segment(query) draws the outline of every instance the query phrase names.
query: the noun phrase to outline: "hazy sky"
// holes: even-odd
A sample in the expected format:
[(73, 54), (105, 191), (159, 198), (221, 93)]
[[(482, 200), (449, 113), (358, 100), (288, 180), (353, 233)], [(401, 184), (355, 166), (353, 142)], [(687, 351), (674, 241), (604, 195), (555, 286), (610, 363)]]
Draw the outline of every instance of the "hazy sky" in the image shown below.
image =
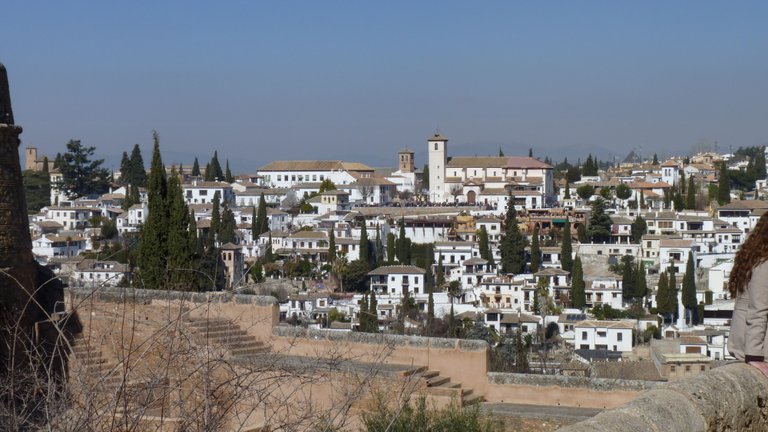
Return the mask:
[(190, 163), (196, 154), (203, 165), (217, 148), (221, 162), (228, 159), (236, 172), (250, 171), (274, 159), (342, 159), (378, 165), (396, 165), (396, 151), (407, 146), (417, 151), (417, 165), (425, 163), (426, 138), (437, 129), (449, 138), (450, 155), (490, 154), (503, 147), (506, 154), (525, 154), (530, 146), (538, 156), (576, 157), (591, 151), (605, 159), (642, 148), (644, 155), (687, 152), (697, 145), (718, 142), (721, 149), (768, 144), (768, 1), (463, 1), (236, 1), (217, 2), (169, 1), (11, 1), (4, 1), (0, 13), (0, 61), (8, 67), (16, 122), (24, 127), (22, 146), (37, 146), (43, 154), (56, 155), (72, 137), (92, 146), (116, 168), (120, 154), (139, 143), (149, 164), (152, 129), (159, 130), (165, 163)]

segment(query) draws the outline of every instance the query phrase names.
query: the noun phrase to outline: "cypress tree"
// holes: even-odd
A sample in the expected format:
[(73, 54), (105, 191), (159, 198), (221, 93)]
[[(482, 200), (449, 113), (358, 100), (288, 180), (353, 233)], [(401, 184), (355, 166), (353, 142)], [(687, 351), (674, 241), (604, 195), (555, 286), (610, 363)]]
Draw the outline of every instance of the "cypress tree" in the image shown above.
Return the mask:
[(685, 204), (682, 196), (679, 192), (675, 192), (677, 193), (674, 193), (674, 199), (673, 199), (675, 210), (678, 211), (682, 210), (685, 208)]
[(652, 165), (659, 165), (659, 161), (656, 153), (654, 153), (652, 163)]
[(374, 333), (378, 332), (378, 321), (377, 300), (375, 290), (371, 290), (370, 294), (369, 307), (368, 323), (369, 331)]
[(442, 287), (445, 282), (444, 275), (443, 257), (441, 253), (439, 256), (438, 263), (436, 270), (436, 276), (435, 274), (436, 283), (437, 287), (441, 289), (442, 291)]
[(265, 250), (265, 254), (264, 259), (266, 263), (271, 263), (275, 260), (274, 259), (272, 248), (272, 239), (271, 232), (269, 232), (268, 237), (268, 241), (267, 246)]
[(169, 288), (186, 291), (192, 289), (193, 274), (189, 271), (193, 268), (192, 262), (193, 258), (190, 237), (190, 213), (184, 200), (180, 182), (174, 168), (168, 182), (167, 204), (169, 209), (168, 228), (168, 270)]
[(682, 295), (682, 299), (683, 305), (691, 318), (691, 324), (698, 324), (698, 313), (697, 309), (698, 303), (696, 296), (695, 275), (695, 265), (692, 251), (689, 251), (686, 271), (683, 278)]
[(720, 205), (729, 204), (731, 200), (730, 195), (730, 176), (725, 162), (722, 162), (720, 168), (719, 179), (718, 183), (717, 196), (717, 200)]
[(209, 236), (213, 239), (215, 244), (216, 236), (220, 234), (221, 230), (221, 225), (220, 196), (218, 191), (216, 191), (213, 198), (212, 203), (211, 219), (209, 231)]
[(485, 226), (481, 226), (479, 234), (479, 244), (478, 249), (479, 247), (480, 257), (483, 259), (488, 260), (488, 235)]
[(334, 228), (331, 228), (329, 235), (328, 258), (328, 262), (332, 264), (336, 259), (336, 249)]
[(153, 132), (153, 139), (154, 143), (150, 179), (147, 192), (148, 196), (148, 214), (145, 222), (141, 229), (138, 262), (141, 287), (152, 289), (163, 289), (166, 276), (168, 227), (168, 211), (166, 203), (167, 191), (167, 181), (159, 147), (159, 137), (157, 132)]
[(679, 185), (679, 194), (683, 196), (686, 194), (686, 185), (687, 187), (686, 180), (685, 171), (680, 171), (681, 175), (681, 177)]
[(678, 287), (676, 273), (676, 269), (674, 265), (670, 265), (668, 272), (668, 281), (669, 313), (671, 314), (673, 322), (677, 318), (678, 308), (679, 308), (678, 291)]
[(507, 210), (505, 219), (504, 234), (501, 241), (501, 255), (502, 272), (509, 273), (519, 274), (524, 270), (525, 262), (524, 256), (525, 252), (526, 240), (520, 233), (514, 205), (514, 197), (510, 194), (507, 201)]
[(633, 257), (630, 255), (625, 255), (622, 259), (623, 266), (622, 269), (622, 295), (625, 300), (631, 300), (635, 295), (635, 286), (636, 276), (634, 272), (635, 268), (634, 267)]
[(251, 227), (252, 241), (256, 242), (259, 237), (257, 221), (257, 207), (253, 205), (252, 209), (251, 222)]
[(758, 147), (758, 151), (755, 160), (755, 175), (757, 179), (767, 179), (766, 167), (765, 150), (765, 146), (762, 147)]
[(571, 279), (572, 281), (572, 288), (571, 301), (574, 308), (583, 309), (586, 305), (585, 281), (583, 275), (583, 269), (581, 260), (579, 256), (577, 256), (574, 261), (573, 266), (573, 270)]
[(692, 175), (689, 179), (689, 183), (686, 194), (685, 205), (686, 209), (696, 210), (696, 184)]
[(579, 243), (587, 243), (588, 241), (587, 233), (585, 223), (584, 225), (583, 223), (578, 225), (577, 230), (577, 239)]
[(455, 316), (453, 303), (453, 299), (451, 299), (451, 303), (450, 310), (448, 318), (448, 337), (453, 338), (457, 337), (457, 332), (455, 320)]
[(515, 333), (515, 372), (520, 373), (529, 373), (529, 364), (528, 355), (523, 339), (522, 334), (522, 330), (518, 329)]
[(388, 266), (394, 264), (396, 256), (396, 249), (395, 245), (396, 243), (396, 239), (395, 235), (390, 231), (387, 235), (387, 240), (386, 253)]
[(531, 244), (531, 254), (530, 269), (531, 273), (535, 273), (539, 271), (540, 264), (541, 260), (541, 252), (539, 244), (539, 227), (537, 224), (534, 229)]
[(666, 272), (662, 272), (659, 276), (658, 286), (656, 296), (657, 311), (665, 317), (665, 321), (668, 319), (669, 315), (670, 306), (669, 301), (669, 288), (668, 277)]
[(199, 162), (197, 156), (196, 158), (195, 156), (191, 174), (194, 177), (198, 177), (201, 175)]
[(569, 218), (566, 218), (565, 227), (564, 225), (561, 247), (560, 255), (561, 267), (564, 270), (571, 272), (573, 268), (572, 241), (570, 230), (570, 222)]
[(214, 179), (214, 172), (212, 169), (210, 162), (206, 164), (206, 165), (203, 176), (204, 181), (213, 181)]
[(131, 168), (132, 168), (127, 152), (124, 151), (122, 154), (120, 166), (120, 183), (124, 185), (129, 185), (132, 178)]
[(42, 172), (48, 174), (49, 172), (49, 160), (47, 156), (44, 156), (43, 161), (43, 163)]
[(427, 313), (427, 325), (428, 331), (431, 335), (432, 328), (434, 320), (434, 302), (433, 291), (434, 291), (431, 274), (431, 270), (429, 268), (426, 273), (429, 277), (429, 282), (427, 285), (428, 294)]
[(641, 240), (643, 235), (647, 232), (647, 224), (643, 217), (638, 214), (635, 219), (631, 225), (631, 238), (633, 243), (639, 244)]
[(233, 183), (234, 179), (231, 172), (228, 159), (226, 161), (226, 167), (224, 177), (227, 183)]
[(370, 243), (368, 239), (365, 217), (362, 220), (360, 239), (359, 244), (359, 259), (363, 262), (370, 267), (371, 252), (370, 247)]
[(566, 178), (566, 182), (564, 196), (565, 199), (569, 199), (571, 198), (570, 187), (570, 183)]
[(373, 263), (373, 268), (377, 268), (383, 260), (383, 256), (384, 252), (380, 234), (381, 230), (377, 223), (376, 230), (376, 235), (374, 240), (373, 249), (373, 255), (372, 259)]
[(227, 243), (235, 243), (236, 238), (235, 234), (236, 228), (236, 222), (233, 213), (225, 201), (223, 207), (224, 209), (222, 213), (221, 220), (219, 238), (222, 244)]
[(130, 164), (131, 168), (130, 172), (131, 174), (130, 183), (138, 187), (146, 187), (148, 180), (140, 148), (138, 144), (135, 144), (131, 154)]
[(257, 212), (257, 216), (258, 236), (266, 232), (270, 231), (269, 222), (267, 216), (267, 206), (265, 198), (263, 193), (260, 194), (259, 204)]
[(362, 297), (360, 306), (359, 323), (359, 330), (362, 332), (369, 332), (369, 319), (368, 315), (369, 311), (368, 302), (368, 292), (365, 292)]
[(401, 218), (399, 237), (396, 243), (397, 254), (398, 260), (401, 264), (406, 265), (410, 264), (410, 257), (411, 241), (406, 236), (404, 222)]
[(219, 181), (223, 181), (225, 178), (220, 163), (219, 163), (217, 151), (214, 151), (214, 154), (211, 160), (210, 165), (211, 172), (210, 177), (211, 177), (209, 181), (213, 181), (214, 180)]
[(635, 271), (635, 290), (634, 297), (640, 299), (644, 298), (648, 294), (648, 290), (646, 278), (645, 268), (641, 259), (639, 259)]

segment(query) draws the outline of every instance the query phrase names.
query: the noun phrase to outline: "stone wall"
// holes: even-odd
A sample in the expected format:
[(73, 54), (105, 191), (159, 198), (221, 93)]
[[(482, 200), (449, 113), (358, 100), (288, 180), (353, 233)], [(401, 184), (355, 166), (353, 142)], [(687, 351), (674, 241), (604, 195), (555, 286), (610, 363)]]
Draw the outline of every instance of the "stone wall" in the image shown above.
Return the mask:
[(432, 370), (439, 371), (441, 376), (450, 377), (451, 381), (472, 389), (481, 393), (485, 391), (487, 380), (489, 347), (485, 341), (360, 333), (356, 332), (342, 332), (327, 330), (310, 330), (280, 326), (273, 330), (273, 350), (293, 355), (316, 356), (325, 353), (344, 352), (347, 357), (359, 361), (416, 366), (425, 366)]
[[(141, 305), (161, 306), (167, 322), (182, 317), (193, 320), (208, 318), (225, 318), (231, 320), (253, 335), (264, 341), (271, 339), (271, 329), (279, 323), (279, 307), (275, 297), (235, 294), (224, 292), (206, 292), (202, 293), (113, 287), (87, 288), (66, 288), (65, 301), (67, 310), (77, 310), (82, 306), (91, 306), (95, 304), (121, 304), (125, 303)], [(154, 307), (152, 313), (157, 314), (158, 308)]]
[(607, 432), (632, 430), (637, 432), (662, 430), (671, 432), (680, 431), (763, 431), (768, 429), (768, 379), (756, 369), (745, 364), (739, 363), (721, 367), (691, 378), (657, 386), (643, 393), (634, 400), (618, 408), (606, 411), (588, 420), (560, 429), (561, 432), (587, 432), (600, 431)]
[(594, 408), (613, 408), (630, 401), (639, 395), (643, 391), (654, 387), (659, 383), (648, 381), (624, 380), (564, 376), (506, 373), (498, 373), (490, 372), (488, 376), (488, 385), (485, 396), (488, 401), (507, 403)]

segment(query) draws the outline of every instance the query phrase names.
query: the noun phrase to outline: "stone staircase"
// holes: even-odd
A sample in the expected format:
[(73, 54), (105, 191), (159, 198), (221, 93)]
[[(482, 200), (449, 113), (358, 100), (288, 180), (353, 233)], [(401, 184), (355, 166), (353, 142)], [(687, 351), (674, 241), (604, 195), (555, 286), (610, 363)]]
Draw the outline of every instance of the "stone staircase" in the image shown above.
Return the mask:
[(269, 351), (268, 346), (242, 329), (237, 324), (225, 319), (199, 319), (187, 321), (187, 325), (192, 332), (194, 342), (200, 345), (216, 345), (225, 348), (233, 359), (246, 359), (252, 356), (264, 353)]
[(77, 338), (73, 341), (72, 350), (69, 361), (73, 362), (70, 366), (70, 370), (76, 370), (84, 376), (81, 377), (90, 381), (98, 382), (108, 387), (114, 387), (119, 385), (122, 379), (119, 374), (119, 371), (115, 364), (108, 362), (107, 358), (104, 356), (100, 346), (95, 346), (82, 338)]
[(450, 377), (442, 376), (438, 370), (430, 370), (426, 367), (420, 367), (407, 372), (408, 374), (423, 381), (426, 386), (426, 391), (427, 395), (434, 398), (447, 399), (451, 401), (460, 401), (461, 406), (465, 406), (483, 402), (484, 397), (476, 393), (471, 389), (463, 387), (461, 383), (452, 382)]

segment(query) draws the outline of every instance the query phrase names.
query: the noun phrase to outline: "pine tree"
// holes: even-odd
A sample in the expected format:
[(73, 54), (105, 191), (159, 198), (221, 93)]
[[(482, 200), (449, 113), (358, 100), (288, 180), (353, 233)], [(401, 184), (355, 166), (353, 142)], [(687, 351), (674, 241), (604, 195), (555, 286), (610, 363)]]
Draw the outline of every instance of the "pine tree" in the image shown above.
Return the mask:
[(259, 236), (264, 233), (270, 231), (269, 224), (267, 216), (267, 206), (265, 198), (263, 193), (260, 193), (259, 204), (257, 212), (256, 225), (259, 230), (255, 233)]
[(191, 176), (195, 177), (199, 177), (201, 175), (199, 162), (197, 157), (195, 157), (192, 169)]
[(505, 219), (504, 234), (501, 241), (501, 256), (502, 272), (507, 273), (519, 274), (523, 272), (525, 264), (524, 253), (525, 255), (526, 240), (520, 233), (514, 205), (514, 197), (510, 194), (507, 201), (507, 210)]
[(499, 157), (503, 157), (505, 156), (503, 151), (501, 147), (499, 147), (498, 155)]
[(695, 274), (695, 265), (692, 251), (689, 251), (686, 271), (683, 278), (682, 295), (682, 303), (691, 318), (691, 324), (698, 324), (699, 319), (697, 311), (698, 302), (696, 297)]
[(174, 168), (168, 181), (167, 204), (169, 210), (168, 227), (168, 276), (170, 289), (187, 291), (193, 289), (192, 284), (194, 277), (191, 271), (193, 267), (193, 258), (190, 240), (190, 215), (189, 210), (184, 200), (180, 183), (176, 172)]
[(591, 242), (596, 243), (606, 243), (610, 240), (611, 234), (612, 221), (609, 215), (605, 213), (605, 202), (602, 198), (598, 198), (592, 202), (592, 210), (590, 216), (587, 230), (587, 234)]
[(656, 165), (655, 166), (659, 165), (659, 161), (656, 153), (654, 153), (652, 163), (652, 165)]
[(581, 260), (579, 256), (574, 259), (571, 281), (572, 279), (572, 286), (571, 301), (574, 308), (583, 309), (586, 305), (585, 281), (583, 275), (583, 269)]
[(328, 257), (328, 261), (331, 265), (336, 259), (336, 248), (334, 228), (331, 228), (329, 235)]
[(229, 162), (227, 158), (226, 163), (226, 167), (224, 177), (227, 183), (233, 183), (234, 179), (230, 169)]
[(141, 287), (152, 289), (160, 289), (165, 288), (168, 245), (167, 241), (168, 235), (168, 210), (166, 205), (167, 189), (167, 182), (165, 170), (162, 160), (159, 145), (159, 135), (154, 131), (153, 136), (154, 145), (150, 176), (147, 193), (148, 197), (148, 214), (141, 230), (140, 237), (138, 262)]
[(529, 148), (528, 155), (529, 158), (532, 158), (533, 156), (533, 152), (532, 148)]
[(717, 196), (717, 200), (720, 205), (729, 204), (731, 200), (730, 195), (730, 175), (727, 168), (727, 164), (724, 162), (722, 162), (720, 168), (719, 179), (718, 183)]
[(387, 241), (386, 252), (388, 266), (394, 264), (396, 257), (396, 237), (391, 231), (387, 235)]
[(685, 207), (686, 209), (695, 210), (696, 208), (696, 184), (692, 175), (689, 179), (689, 183), (686, 194)]
[(571, 272), (573, 268), (573, 261), (572, 238), (570, 232), (570, 221), (568, 217), (566, 219), (562, 234), (562, 239), (560, 255), (561, 267), (564, 270)]
[(539, 227), (540, 226), (536, 225), (533, 232), (531, 244), (531, 252), (530, 269), (531, 273), (535, 273), (539, 271), (540, 264), (541, 260), (541, 252), (539, 242)]
[(211, 221), (210, 220), (209, 236), (214, 239), (214, 244), (217, 239), (216, 237), (220, 234), (221, 230), (221, 212), (220, 208), (221, 204), (219, 191), (215, 191), (212, 202)]

